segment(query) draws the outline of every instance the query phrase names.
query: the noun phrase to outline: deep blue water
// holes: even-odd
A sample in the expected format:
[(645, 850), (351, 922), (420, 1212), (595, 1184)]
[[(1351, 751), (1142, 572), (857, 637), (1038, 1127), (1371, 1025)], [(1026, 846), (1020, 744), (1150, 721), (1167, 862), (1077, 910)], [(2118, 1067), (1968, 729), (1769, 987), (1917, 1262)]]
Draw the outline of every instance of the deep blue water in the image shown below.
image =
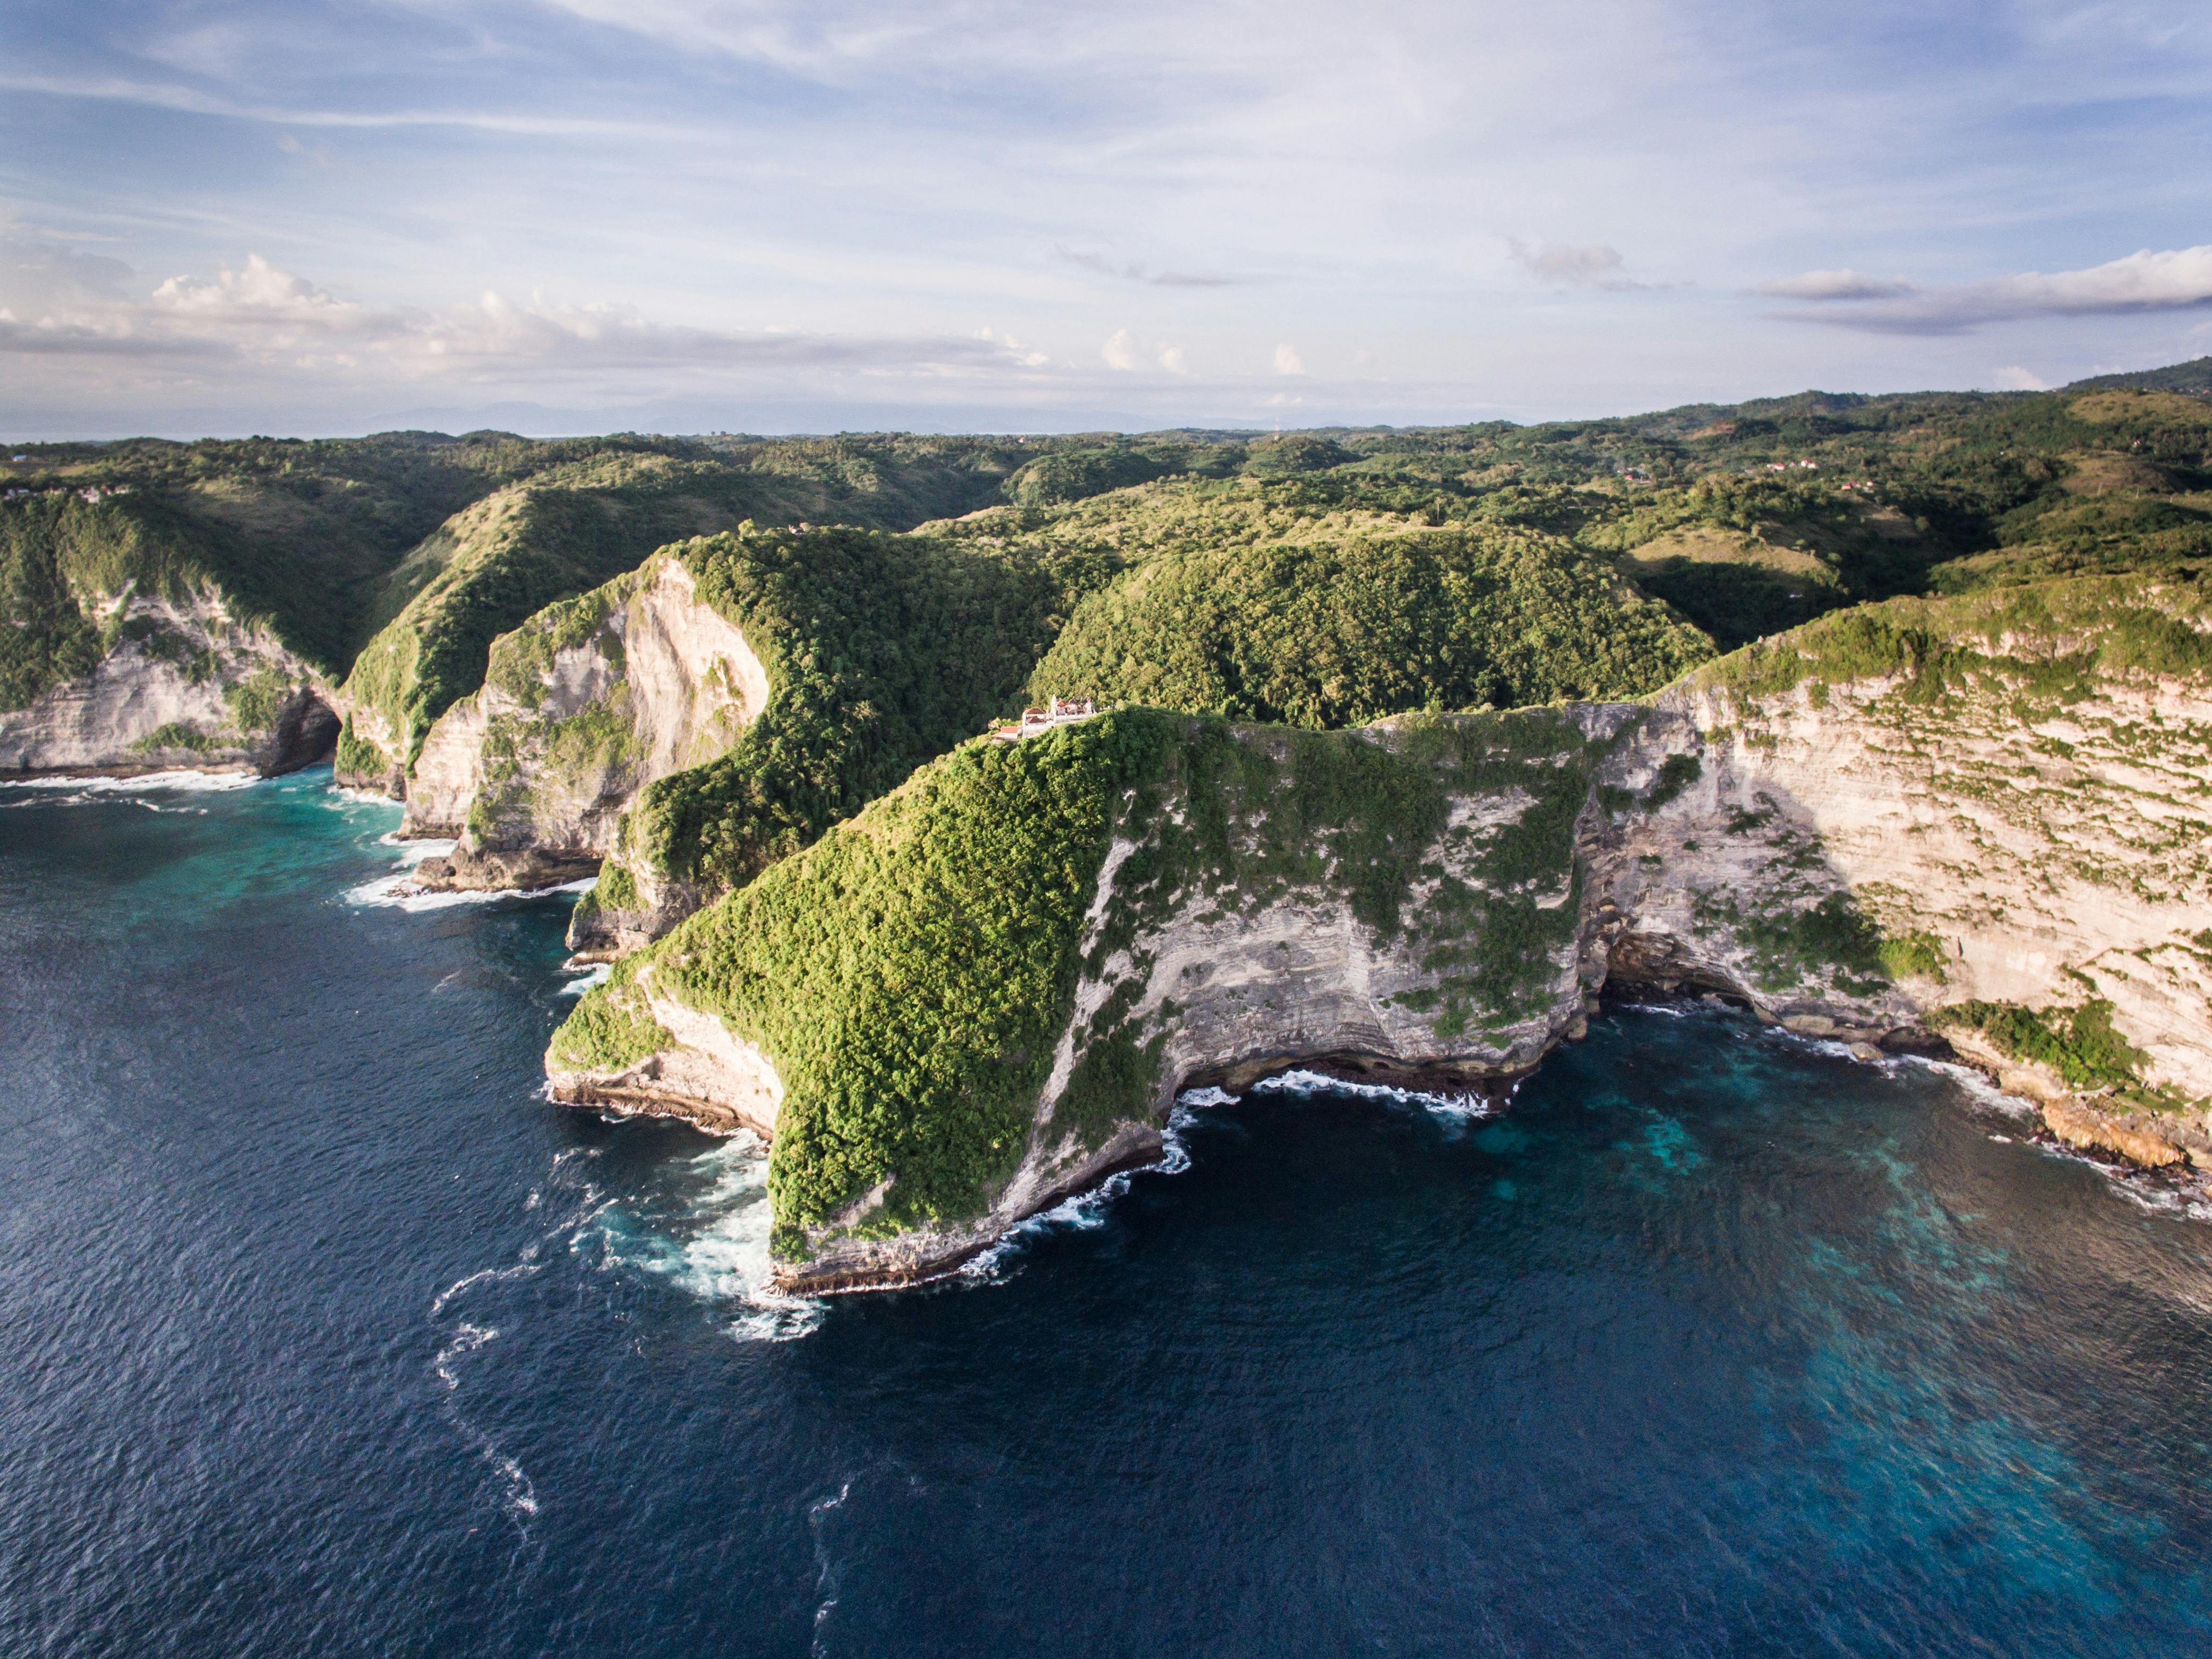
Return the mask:
[(391, 808), (346, 800), (314, 775), (231, 791), (0, 791), (0, 1653), (120, 1656), (557, 1655), (2212, 1655), (2212, 1226), (2041, 1148), (1928, 1067), (1868, 1068), (1718, 1015), (1614, 1012), (1490, 1120), (1340, 1094), (1269, 1091), (1193, 1118), (1181, 1172), (1141, 1174), (1082, 1221), (1034, 1230), (984, 1273), (938, 1287), (778, 1309), (746, 1299), (761, 1229), (757, 1160), (673, 1125), (605, 1123), (535, 1098), (543, 1041), (564, 1009), (561, 896), (410, 911), (360, 901), (394, 866)]

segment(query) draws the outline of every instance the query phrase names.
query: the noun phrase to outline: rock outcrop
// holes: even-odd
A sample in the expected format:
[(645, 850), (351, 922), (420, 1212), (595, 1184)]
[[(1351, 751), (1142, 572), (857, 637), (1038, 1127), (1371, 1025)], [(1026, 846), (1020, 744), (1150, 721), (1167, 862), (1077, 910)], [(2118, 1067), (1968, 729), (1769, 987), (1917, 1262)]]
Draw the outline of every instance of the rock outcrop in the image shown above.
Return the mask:
[[(556, 1097), (681, 1113), (726, 1127), (735, 1098), (779, 1101), (772, 1170), (782, 1281), (798, 1290), (896, 1282), (940, 1271), (1061, 1194), (1153, 1152), (1176, 1093), (1302, 1066), (1418, 1086), (1492, 1087), (1534, 1066), (1607, 983), (1709, 990), (1866, 1058), (1945, 1045), (1999, 1072), (2047, 1079), (2052, 1133), (2150, 1164), (2212, 1158), (2212, 686), (2194, 654), (2205, 627), (2189, 595), (2133, 590), (2121, 617), (2112, 592), (2080, 582), (2021, 599), (1884, 607), (1879, 635), (1862, 615), (1830, 620), (1698, 673), (1650, 702), (1394, 721), (1330, 736), (1127, 714), (1019, 745), (1029, 757), (975, 745), (624, 965), (556, 1038), (548, 1065)], [(963, 866), (960, 848), (1048, 805), (1060, 839), (1003, 844), (1058, 850), (1061, 888), (1027, 899), (1012, 869)], [(1050, 951), (1066, 967), (1041, 1024), (1005, 1009), (996, 983)], [(933, 953), (915, 940), (972, 937)], [(957, 1023), (915, 1008), (967, 1008)]]
[(623, 811), (647, 783), (720, 754), (760, 713), (769, 696), (768, 676), (740, 629), (699, 599), (692, 574), (673, 552), (659, 553), (636, 570), (577, 599), (550, 607), (493, 644), (484, 686), (453, 705), (433, 726), (408, 782), (402, 836), (459, 838), (452, 856), (423, 860), (416, 875), (425, 886), (483, 889), (541, 886), (592, 874), (613, 848)]
[(223, 593), (204, 586), (173, 598), (143, 595), (133, 590), (90, 599), (108, 647), (89, 675), (53, 685), (25, 708), (0, 714), (0, 771), (23, 774), (129, 773), (179, 768), (252, 770), (271, 776), (330, 757), (340, 729), (330, 689), (318, 673), (261, 625), (240, 622)]

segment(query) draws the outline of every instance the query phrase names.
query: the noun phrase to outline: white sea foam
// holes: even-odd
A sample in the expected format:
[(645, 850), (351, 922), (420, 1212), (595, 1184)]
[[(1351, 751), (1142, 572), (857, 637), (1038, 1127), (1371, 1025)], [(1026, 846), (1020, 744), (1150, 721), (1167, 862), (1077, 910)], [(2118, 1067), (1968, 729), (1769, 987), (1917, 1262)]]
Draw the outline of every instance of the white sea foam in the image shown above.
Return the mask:
[(1129, 1191), (1133, 1177), (1139, 1174), (1178, 1175), (1190, 1168), (1191, 1159), (1182, 1133), (1194, 1123), (1195, 1111), (1212, 1105), (1234, 1103), (1236, 1097), (1211, 1088), (1188, 1091), (1178, 1097), (1163, 1129), (1160, 1155), (1157, 1161), (1111, 1175), (1096, 1185), (1027, 1218), (963, 1264), (957, 1273), (960, 1279), (974, 1284), (1002, 1283), (1033, 1241), (1055, 1231), (1090, 1231), (1108, 1224), (1113, 1206)]
[(1211, 1107), (1236, 1104), (1238, 1097), (1219, 1088), (1209, 1086), (1184, 1091), (1177, 1099), (1177, 1105), (1197, 1109)]
[(1910, 1055), (1902, 1057), (1904, 1063), (1925, 1068), (1950, 1080), (1973, 1102), (2017, 1120), (2033, 1117), (2038, 1110), (2032, 1103), (1999, 1089), (1983, 1073), (1971, 1066), (1923, 1056)]
[(402, 838), (393, 830), (378, 837), (377, 845), (394, 849), (399, 854), (399, 863), (411, 866), (434, 856), (448, 856), (458, 848), (458, 840), (434, 838)]
[(580, 996), (607, 980), (612, 972), (613, 963), (602, 962), (575, 972), (568, 983), (562, 988), (557, 994), (568, 996)]
[(767, 1158), (757, 1137), (742, 1131), (692, 1160), (691, 1167), (710, 1182), (672, 1225), (634, 1231), (612, 1205), (604, 1207), (601, 1233), (610, 1260), (657, 1273), (706, 1303), (738, 1310), (728, 1331), (740, 1340), (787, 1340), (805, 1335), (820, 1326), (827, 1308), (820, 1300), (787, 1295), (775, 1289), (769, 1246), (773, 1212), (766, 1188)]
[(810, 1651), (817, 1656), (827, 1653), (821, 1632), (840, 1601), (842, 1572), (824, 1536), (825, 1525), (835, 1512), (843, 1505), (851, 1492), (851, 1482), (842, 1482), (836, 1496), (818, 1501), (808, 1509), (808, 1525), (814, 1536), (814, 1552), (817, 1566), (817, 1604), (813, 1620), (815, 1637)]
[(495, 1327), (478, 1327), (465, 1321), (457, 1325), (452, 1336), (434, 1358), (434, 1370), (447, 1390), (447, 1414), (455, 1428), (501, 1479), (502, 1506), (520, 1528), (538, 1513), (540, 1506), (529, 1477), (517, 1461), (500, 1449), (495, 1442), (465, 1417), (453, 1401), (461, 1385), (456, 1362), (496, 1340), (501, 1334)]
[[(441, 1316), (452, 1300), (480, 1285), (507, 1282), (532, 1275), (542, 1270), (545, 1263), (538, 1258), (538, 1244), (533, 1243), (525, 1249), (517, 1262), (505, 1268), (484, 1269), (465, 1276), (441, 1292), (431, 1304), (432, 1317)], [(525, 1207), (536, 1207), (537, 1193), (532, 1192), (531, 1203)]]
[(127, 776), (60, 775), (34, 778), (0, 780), (0, 788), (76, 791), (87, 795), (131, 794), (149, 788), (183, 792), (223, 791), (246, 787), (264, 781), (252, 772), (204, 772), (179, 769)]
[(1497, 1109), (1485, 1096), (1475, 1092), (1446, 1093), (1405, 1089), (1389, 1085), (1344, 1080), (1303, 1070), (1292, 1070), (1253, 1085), (1253, 1092), (1284, 1092), (1303, 1097), (1318, 1094), (1341, 1093), (1400, 1106), (1412, 1106), (1454, 1121), (1475, 1121), (1492, 1115)]
[(593, 878), (537, 889), (453, 891), (426, 890), (416, 885), (410, 872), (403, 869), (399, 873), (361, 884), (344, 892), (344, 902), (360, 908), (397, 908), (414, 914), (465, 905), (532, 899), (563, 893), (580, 893), (592, 887)]

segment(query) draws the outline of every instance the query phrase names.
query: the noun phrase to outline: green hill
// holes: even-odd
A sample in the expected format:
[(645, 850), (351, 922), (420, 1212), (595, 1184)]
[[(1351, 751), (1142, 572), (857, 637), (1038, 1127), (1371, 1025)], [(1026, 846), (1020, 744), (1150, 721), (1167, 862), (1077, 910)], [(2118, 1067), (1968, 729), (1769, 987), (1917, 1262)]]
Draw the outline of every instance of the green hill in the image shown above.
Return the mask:
[(1358, 532), (1325, 540), (1195, 548), (1158, 555), (1082, 603), (1031, 680), (1032, 698), (1078, 697), (1322, 728), (1356, 725), (1408, 709), (1504, 707), (1638, 695), (1711, 653), (1706, 638), (1636, 591), (1609, 562), (1559, 538), (1502, 525)]
[(2091, 377), (2069, 384), (2063, 390), (2070, 392), (2113, 389), (2170, 392), (2198, 398), (2212, 398), (2212, 356), (2154, 369)]

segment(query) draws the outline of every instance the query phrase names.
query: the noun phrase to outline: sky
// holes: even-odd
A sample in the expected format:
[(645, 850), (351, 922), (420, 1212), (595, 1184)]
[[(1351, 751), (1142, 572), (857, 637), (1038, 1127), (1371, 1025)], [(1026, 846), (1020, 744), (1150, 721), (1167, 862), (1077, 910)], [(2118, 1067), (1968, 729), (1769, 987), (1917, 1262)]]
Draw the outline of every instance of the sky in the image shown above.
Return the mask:
[(2043, 0), (1795, 0), (1274, 1), (756, 0), (12, 0), (0, 10), (0, 437), (335, 435), (405, 426), (531, 432), (1141, 429), (1576, 418), (1805, 390), (2026, 389), (2212, 353), (2212, 6)]

